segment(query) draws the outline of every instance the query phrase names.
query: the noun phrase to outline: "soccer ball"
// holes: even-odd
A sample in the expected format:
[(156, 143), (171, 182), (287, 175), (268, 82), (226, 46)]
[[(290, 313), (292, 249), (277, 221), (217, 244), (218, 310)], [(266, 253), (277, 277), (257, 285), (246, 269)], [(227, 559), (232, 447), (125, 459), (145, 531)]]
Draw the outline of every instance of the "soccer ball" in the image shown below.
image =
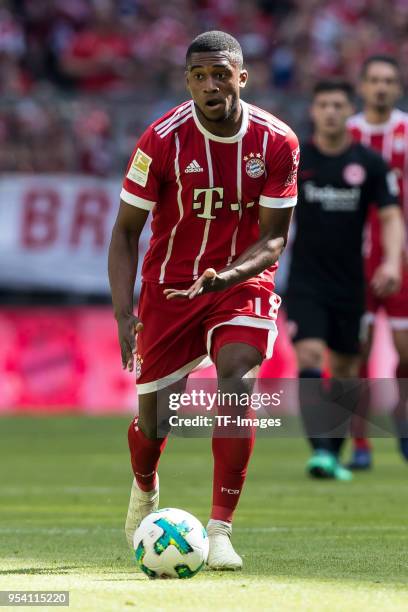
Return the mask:
[(197, 574), (204, 565), (208, 557), (209, 545), (207, 533), (200, 521), (189, 513), (179, 509), (171, 508), (165, 508), (151, 513), (143, 519), (134, 536), (134, 547), (136, 560), (141, 570), (151, 578), (190, 578)]

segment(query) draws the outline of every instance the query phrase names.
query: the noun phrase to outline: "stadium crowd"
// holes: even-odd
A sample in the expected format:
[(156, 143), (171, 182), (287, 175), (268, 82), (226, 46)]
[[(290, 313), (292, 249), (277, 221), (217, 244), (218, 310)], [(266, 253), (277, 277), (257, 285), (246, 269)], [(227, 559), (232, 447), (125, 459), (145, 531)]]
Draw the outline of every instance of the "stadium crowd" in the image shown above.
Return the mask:
[(374, 51), (393, 53), (401, 62), (404, 85), (408, 85), (408, 0), (170, 0), (163, 2), (156, 0), (0, 0), (0, 171), (5, 172), (78, 172), (103, 176), (120, 172), (133, 142), (144, 126), (167, 109), (185, 98), (183, 79), (179, 78), (186, 45), (198, 32), (208, 29), (225, 29), (240, 40), (251, 74), (247, 98), (287, 120), (302, 134), (305, 128), (305, 99), (317, 77), (341, 75), (355, 82), (361, 61)]

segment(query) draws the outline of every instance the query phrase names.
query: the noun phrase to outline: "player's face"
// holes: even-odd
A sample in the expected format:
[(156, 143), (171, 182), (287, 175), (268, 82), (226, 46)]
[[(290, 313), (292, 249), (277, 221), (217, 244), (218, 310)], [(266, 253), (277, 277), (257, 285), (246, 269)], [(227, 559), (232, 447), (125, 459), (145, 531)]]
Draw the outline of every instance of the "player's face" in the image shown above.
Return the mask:
[(322, 92), (316, 95), (311, 106), (311, 117), (314, 124), (315, 132), (327, 136), (335, 136), (339, 135), (346, 130), (346, 121), (353, 111), (353, 107), (347, 95), (340, 90), (336, 91)]
[(401, 89), (399, 75), (397, 69), (393, 66), (385, 62), (378, 61), (368, 65), (366, 73), (361, 82), (360, 89), (360, 93), (366, 106), (374, 109), (380, 112), (389, 110), (393, 108), (397, 100), (401, 94)]
[(218, 122), (227, 120), (236, 113), (239, 107), (240, 88), (245, 86), (248, 75), (246, 70), (242, 70), (237, 64), (232, 63), (228, 53), (220, 52), (204, 52), (200, 53), (192, 53), (186, 72), (187, 87), (190, 92), (194, 102), (207, 121)]

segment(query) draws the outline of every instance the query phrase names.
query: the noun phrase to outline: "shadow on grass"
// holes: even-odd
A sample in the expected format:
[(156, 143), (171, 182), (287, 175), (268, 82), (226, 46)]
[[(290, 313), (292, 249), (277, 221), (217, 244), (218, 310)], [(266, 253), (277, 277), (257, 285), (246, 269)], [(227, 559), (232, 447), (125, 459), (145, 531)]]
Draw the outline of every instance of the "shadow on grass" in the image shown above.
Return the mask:
[(0, 575), (30, 575), (43, 574), (47, 575), (50, 574), (57, 575), (64, 574), (68, 574), (70, 570), (79, 570), (78, 566), (64, 566), (60, 567), (42, 568), (36, 567), (26, 568), (22, 568), (6, 570), (0, 570)]
[(134, 574), (130, 574), (128, 578), (98, 578), (93, 580), (96, 582), (128, 582), (138, 580), (148, 581), (149, 580), (144, 574), (140, 573), (140, 574), (135, 572)]

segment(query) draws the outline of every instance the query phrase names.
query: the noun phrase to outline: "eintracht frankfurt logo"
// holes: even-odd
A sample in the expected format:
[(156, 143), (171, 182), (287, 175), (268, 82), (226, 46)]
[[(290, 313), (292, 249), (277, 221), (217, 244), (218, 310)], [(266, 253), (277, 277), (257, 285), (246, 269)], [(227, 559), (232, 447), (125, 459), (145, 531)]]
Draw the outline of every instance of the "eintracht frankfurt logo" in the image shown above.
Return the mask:
[(343, 170), (343, 177), (346, 183), (350, 185), (355, 186), (361, 185), (364, 181), (366, 177), (366, 171), (362, 165), (355, 163), (351, 163), (346, 166)]
[(260, 153), (255, 154), (251, 153), (243, 158), (246, 163), (245, 169), (248, 176), (252, 178), (257, 178), (263, 175), (265, 171), (265, 166), (264, 162)]

